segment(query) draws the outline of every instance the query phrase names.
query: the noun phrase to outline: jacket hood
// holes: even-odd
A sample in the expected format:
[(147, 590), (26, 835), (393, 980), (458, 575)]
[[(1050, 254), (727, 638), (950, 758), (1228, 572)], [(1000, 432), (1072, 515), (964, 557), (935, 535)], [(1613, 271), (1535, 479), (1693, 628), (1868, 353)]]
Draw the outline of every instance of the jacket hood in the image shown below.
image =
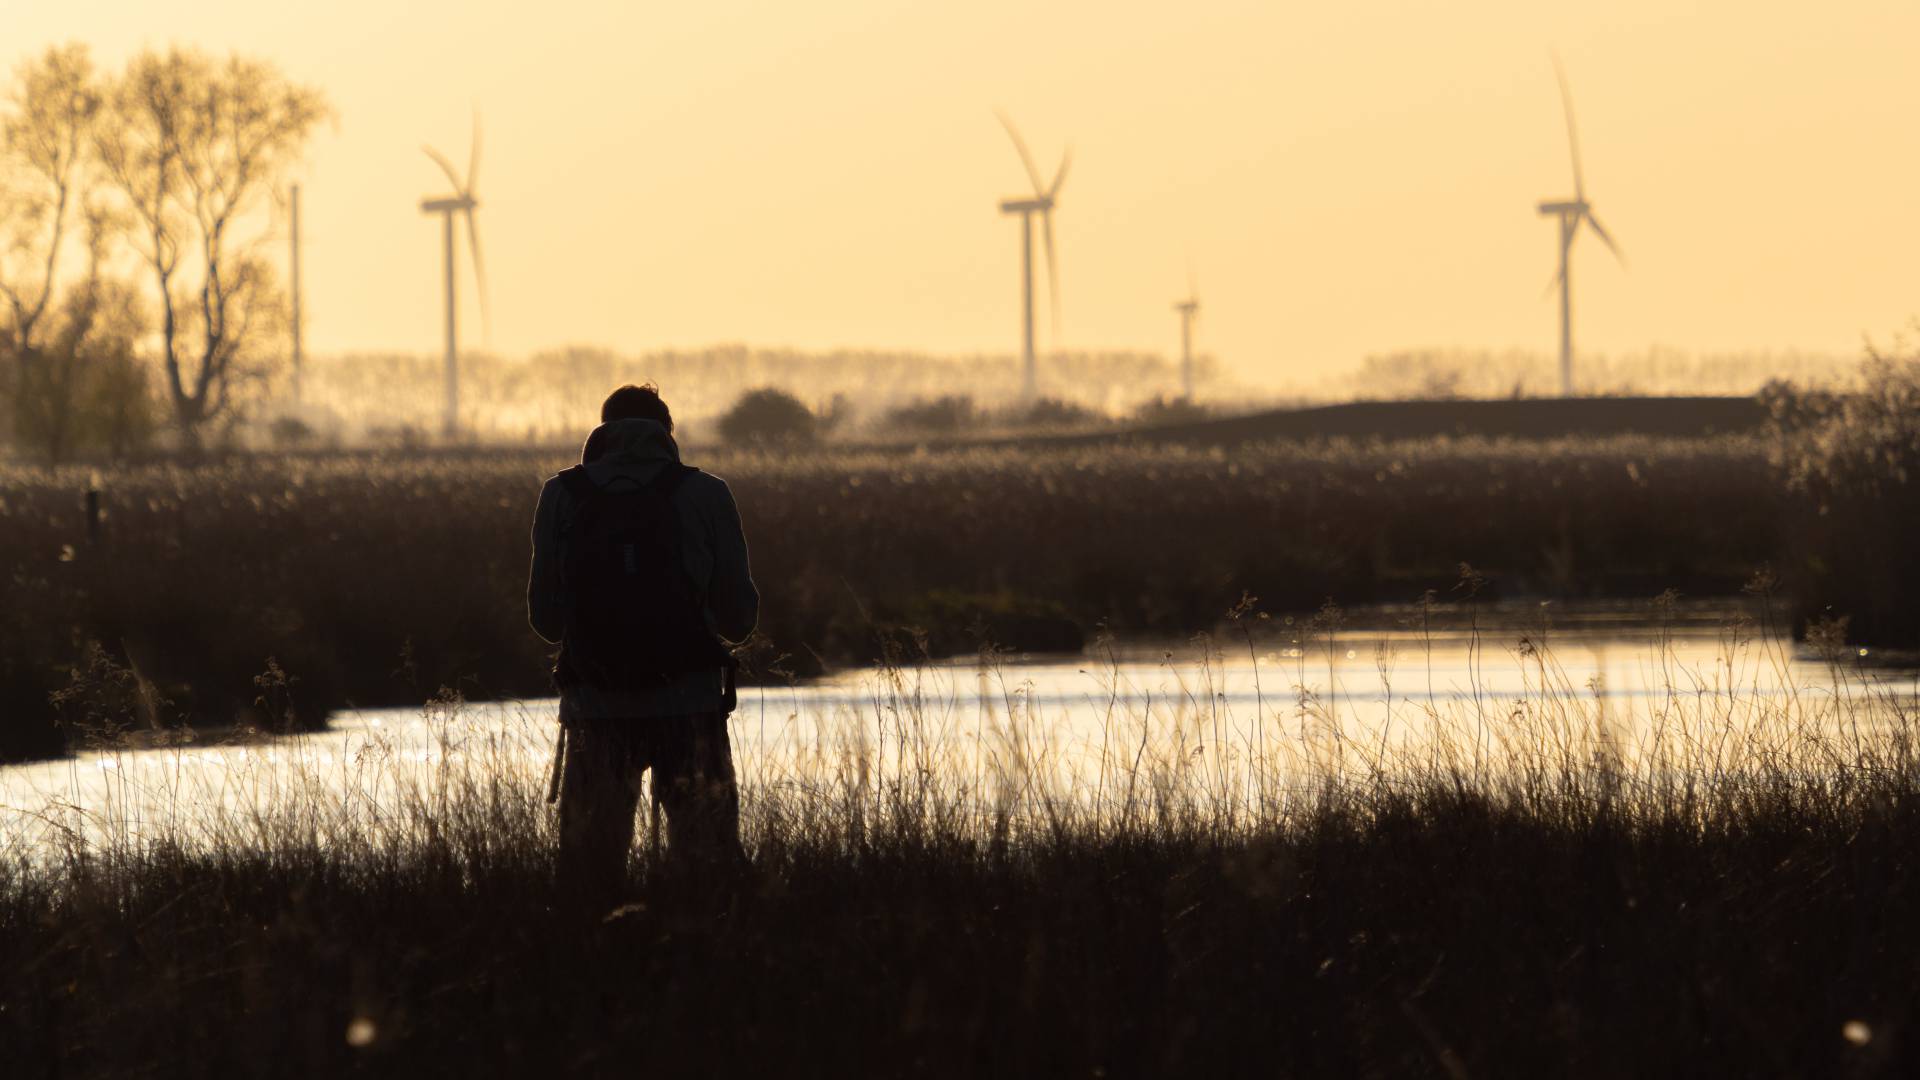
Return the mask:
[(600, 424), (588, 437), (582, 451), (582, 462), (611, 470), (666, 461), (676, 462), (680, 461), (679, 448), (663, 424), (652, 419), (621, 419)]

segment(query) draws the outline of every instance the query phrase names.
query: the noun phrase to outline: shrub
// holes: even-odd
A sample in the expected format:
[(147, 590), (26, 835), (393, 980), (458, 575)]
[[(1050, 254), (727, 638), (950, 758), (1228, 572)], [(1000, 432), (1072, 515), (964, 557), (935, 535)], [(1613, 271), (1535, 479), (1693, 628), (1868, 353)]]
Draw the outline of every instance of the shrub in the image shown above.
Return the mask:
[(741, 446), (794, 444), (811, 442), (816, 438), (818, 423), (811, 411), (793, 395), (776, 388), (767, 387), (746, 391), (720, 420), (721, 434), (727, 442)]
[(882, 426), (886, 430), (906, 434), (931, 435), (954, 435), (979, 425), (982, 417), (971, 397), (964, 395), (946, 395), (931, 400), (921, 399), (890, 409), (883, 417)]
[(1776, 428), (1786, 431), (1797, 431), (1822, 424), (1832, 420), (1842, 400), (1841, 394), (1829, 388), (1804, 386), (1785, 379), (1773, 379), (1764, 384), (1756, 394), (1756, 398)]
[(85, 402), (86, 434), (111, 457), (120, 459), (145, 453), (151, 449), (163, 423), (161, 407), (152, 384), (150, 366), (123, 350), (100, 358)]
[(98, 280), (64, 300), (44, 341), (27, 348), (8, 343), (0, 348), (6, 355), (4, 380), (12, 437), (22, 446), (57, 464), (77, 452), (103, 451), (116, 459), (147, 450), (161, 425), (160, 406), (153, 391), (149, 365), (136, 354), (135, 344), (141, 333), (138, 303), (125, 283)]
[(1052, 398), (1041, 398), (1028, 405), (1017, 407), (1002, 416), (1004, 421), (1011, 426), (1029, 428), (1085, 428), (1098, 425), (1107, 419), (1104, 414), (1075, 402)]
[(1912, 538), (1920, 527), (1920, 355), (1893, 357), (1870, 351), (1858, 390), (1836, 395), (1769, 388), (1777, 432), (1776, 464), (1795, 499), (1788, 529), (1789, 585), (1794, 595), (1800, 629), (1815, 621), (1845, 618), (1856, 641), (1889, 646), (1920, 645), (1920, 567), (1912, 559)]
[(1139, 425), (1151, 427), (1179, 425), (1204, 420), (1210, 417), (1212, 411), (1184, 397), (1162, 397), (1157, 395), (1138, 406), (1132, 419)]
[(271, 441), (276, 447), (286, 448), (303, 446), (312, 441), (316, 433), (312, 426), (300, 417), (288, 414), (277, 417), (268, 424), (268, 434)]

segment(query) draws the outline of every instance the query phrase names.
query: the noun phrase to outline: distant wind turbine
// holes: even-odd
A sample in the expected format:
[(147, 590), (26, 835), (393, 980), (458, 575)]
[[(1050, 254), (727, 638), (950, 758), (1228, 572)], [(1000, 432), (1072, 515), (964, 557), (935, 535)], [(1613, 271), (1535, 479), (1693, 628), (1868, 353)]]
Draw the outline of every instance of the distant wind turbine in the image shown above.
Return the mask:
[(1188, 298), (1173, 305), (1173, 310), (1181, 316), (1182, 364), (1181, 369), (1184, 400), (1192, 403), (1195, 393), (1192, 347), (1192, 328), (1200, 308), (1193, 276), (1190, 270)]
[(1030, 402), (1037, 397), (1037, 370), (1034, 341), (1033, 271), (1033, 214), (1041, 216), (1049, 278), (1050, 326), (1057, 337), (1059, 310), (1058, 274), (1055, 242), (1051, 215), (1057, 204), (1057, 197), (1071, 162), (1071, 148), (1065, 150), (1051, 185), (1045, 184), (1022, 137), (1004, 112), (996, 111), (996, 115), (1009, 134), (1033, 187), (1033, 198), (1002, 199), (999, 207), (1004, 214), (1019, 214), (1022, 220), (1023, 258), (1022, 264), (1024, 399)]
[(422, 213), (439, 213), (443, 217), (445, 304), (445, 403), (444, 434), (451, 440), (459, 431), (458, 409), (459, 402), (454, 239), (454, 217), (464, 215), (474, 269), (483, 323), (483, 333), (490, 339), (490, 316), (486, 278), (474, 213), (479, 203), (474, 193), (481, 143), (479, 119), (475, 114), (467, 174), (464, 183), (446, 156), (423, 144), (422, 150), (446, 173), (454, 188), (454, 195), (422, 200)]
[(1625, 260), (1614, 240), (1593, 213), (1592, 206), (1585, 196), (1572, 100), (1564, 70), (1556, 56), (1554, 63), (1567, 124), (1575, 191), (1573, 199), (1566, 201), (1544, 201), (1538, 204), (1538, 212), (1543, 216), (1557, 217), (1559, 224), (1559, 270), (1553, 282), (1559, 286), (1561, 304), (1560, 370), (1563, 396), (1573, 396), (1570, 258), (1571, 247), (1582, 223), (1586, 224), (1624, 266)]

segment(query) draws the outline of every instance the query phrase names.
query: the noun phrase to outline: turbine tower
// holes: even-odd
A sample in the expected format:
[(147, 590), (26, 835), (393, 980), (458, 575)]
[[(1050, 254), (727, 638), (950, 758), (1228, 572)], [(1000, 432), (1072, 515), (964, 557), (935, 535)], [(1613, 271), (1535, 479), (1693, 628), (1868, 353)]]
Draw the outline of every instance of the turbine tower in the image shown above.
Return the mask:
[(474, 192), (481, 141), (477, 113), (474, 120), (468, 171), (464, 183), (446, 157), (427, 145), (421, 148), (446, 174), (454, 188), (454, 195), (425, 199), (420, 203), (423, 214), (441, 214), (443, 221), (443, 239), (445, 306), (445, 401), (444, 434), (451, 441), (459, 432), (458, 409), (459, 402), (454, 237), (455, 215), (464, 215), (483, 321), (483, 333), (490, 338), (490, 317), (483, 260), (473, 213), (479, 204)]
[(1181, 370), (1184, 399), (1191, 405), (1195, 393), (1192, 348), (1192, 327), (1200, 307), (1193, 278), (1190, 272), (1188, 298), (1173, 305), (1173, 310), (1179, 314), (1181, 323), (1182, 358)]
[(1583, 222), (1590, 228), (1624, 266), (1625, 260), (1615, 242), (1593, 213), (1591, 204), (1585, 196), (1572, 100), (1564, 72), (1556, 56), (1554, 64), (1565, 112), (1571, 156), (1575, 193), (1571, 200), (1543, 201), (1537, 205), (1541, 216), (1556, 217), (1559, 225), (1559, 269), (1553, 282), (1559, 286), (1561, 305), (1560, 368), (1563, 397), (1573, 396), (1570, 261), (1570, 249)]
[(1000, 204), (1002, 214), (1020, 215), (1022, 223), (1023, 376), (1023, 399), (1030, 403), (1037, 398), (1037, 370), (1034, 340), (1033, 268), (1033, 216), (1037, 213), (1041, 218), (1049, 277), (1050, 327), (1057, 337), (1059, 306), (1057, 260), (1051, 215), (1057, 204), (1057, 197), (1071, 162), (1071, 149), (1065, 150), (1051, 185), (1045, 184), (1021, 136), (1005, 113), (996, 111), (996, 115), (1009, 134), (1033, 187), (1033, 197), (1003, 199)]

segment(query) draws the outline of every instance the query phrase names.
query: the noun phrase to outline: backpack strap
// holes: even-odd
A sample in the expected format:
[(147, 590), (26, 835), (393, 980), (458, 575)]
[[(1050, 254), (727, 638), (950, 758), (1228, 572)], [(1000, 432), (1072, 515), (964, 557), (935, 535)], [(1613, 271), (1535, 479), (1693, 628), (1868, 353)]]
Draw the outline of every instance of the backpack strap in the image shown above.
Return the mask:
[(698, 468), (676, 463), (667, 463), (649, 484), (661, 498), (670, 498), (687, 478), (700, 471)]
[(573, 500), (577, 508), (595, 496), (599, 491), (590, 478), (584, 465), (575, 465), (557, 474), (563, 488)]

